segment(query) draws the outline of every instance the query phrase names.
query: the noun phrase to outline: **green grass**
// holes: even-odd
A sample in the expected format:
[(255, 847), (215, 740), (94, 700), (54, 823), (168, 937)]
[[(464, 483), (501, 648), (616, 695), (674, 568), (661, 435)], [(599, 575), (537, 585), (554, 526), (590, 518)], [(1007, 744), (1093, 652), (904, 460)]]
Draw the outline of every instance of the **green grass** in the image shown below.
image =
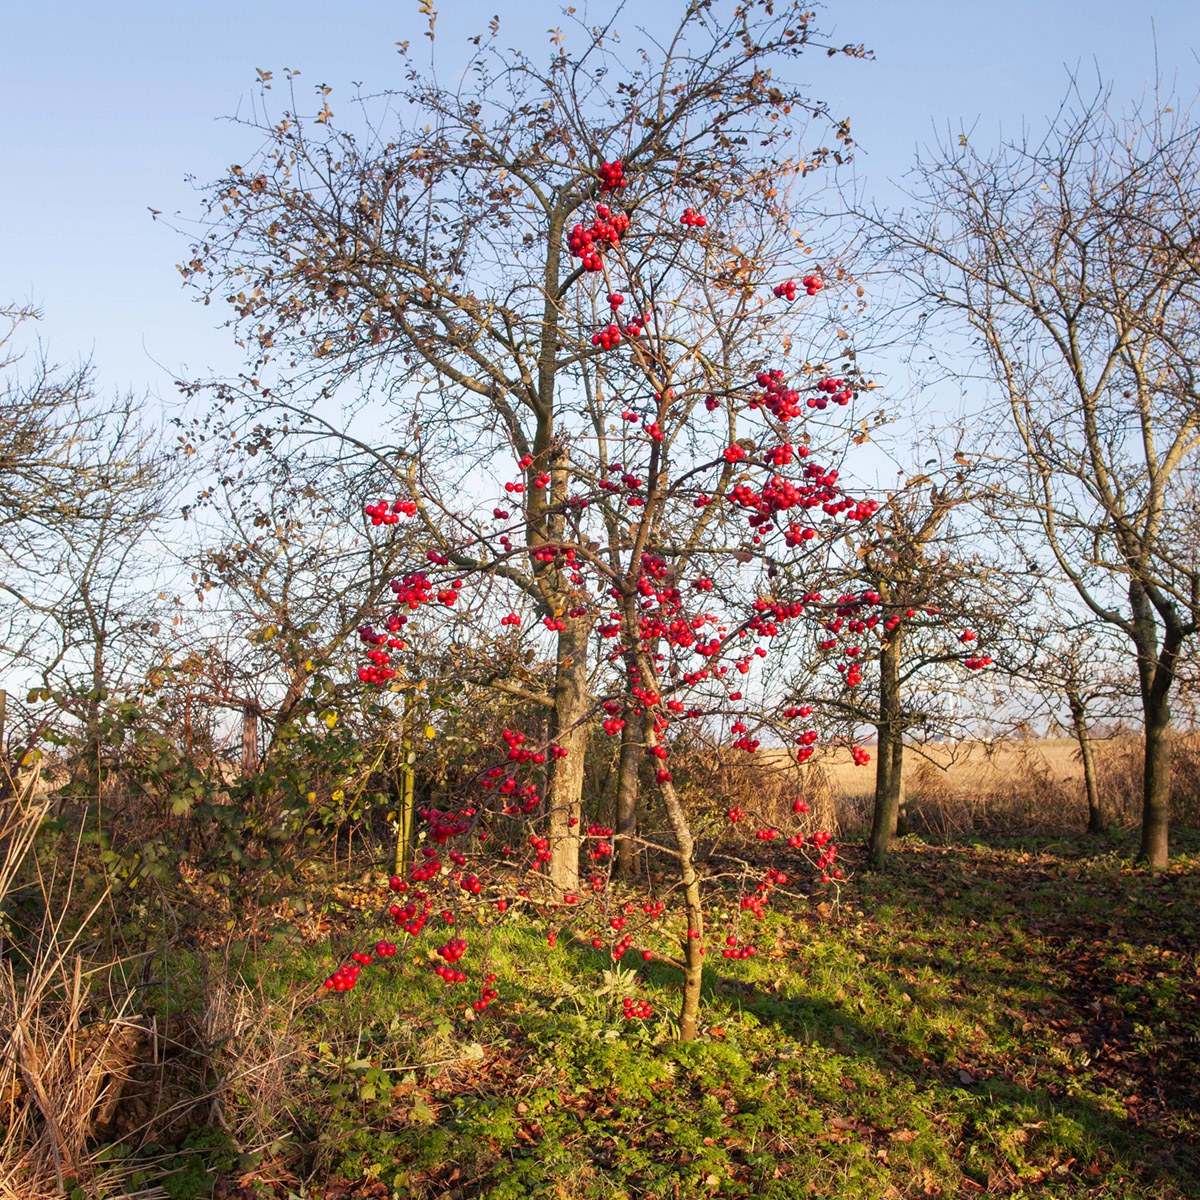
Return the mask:
[[(1166, 874), (1134, 869), (1126, 841), (1036, 840), (999, 846), (903, 844), (887, 875), (854, 875), (833, 918), (821, 920), (811, 903), (775, 909), (755, 931), (760, 957), (739, 963), (715, 957), (706, 972), (702, 1038), (686, 1047), (672, 1041), (676, 978), (666, 965), (642, 962), (608, 975), (603, 955), (565, 936), (548, 952), (543, 928), (516, 923), (496, 930), (487, 949), (502, 999), (483, 1019), (469, 1019), (465, 985), (450, 1004), (444, 984), (428, 972), (369, 967), (353, 994), (318, 997), (276, 1034), (302, 1044), (286, 1072), (286, 1115), (274, 1144), (221, 1176), (219, 1194), (345, 1197), (584, 1198), (1013, 1196), (1186, 1198), (1200, 1196), (1200, 839), (1192, 837)], [(242, 970), (265, 1007), (330, 971), (329, 945), (284, 939), (246, 959)], [(620, 1016), (624, 992), (652, 1000), (656, 1016), (631, 1025)], [(226, 1100), (231, 1120), (257, 1097), (234, 1086)]]

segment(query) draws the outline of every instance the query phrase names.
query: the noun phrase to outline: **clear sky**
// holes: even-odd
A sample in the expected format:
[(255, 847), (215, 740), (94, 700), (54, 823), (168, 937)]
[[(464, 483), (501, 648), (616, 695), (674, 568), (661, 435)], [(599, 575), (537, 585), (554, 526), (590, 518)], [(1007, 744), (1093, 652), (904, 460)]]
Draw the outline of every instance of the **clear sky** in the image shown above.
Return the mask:
[[(426, 23), (416, 0), (292, 1), (164, 0), (6, 0), (0, 20), (0, 70), (7, 113), (0, 127), (0, 302), (34, 300), (45, 310), (40, 334), (59, 360), (92, 355), (101, 385), (172, 395), (172, 376), (232, 369), (237, 363), (227, 334), (213, 327), (218, 314), (192, 304), (175, 270), (185, 243), (147, 210), (194, 215), (199, 207), (189, 174), (202, 182), (250, 153), (244, 132), (221, 120), (251, 102), (256, 69), (298, 69), (305, 89), (322, 82), (334, 86), (333, 105), (359, 81), (371, 92), (401, 82), (396, 41), (421, 42)], [(841, 41), (866, 43), (877, 57), (869, 64), (812, 57), (813, 92), (851, 120), (868, 186), (882, 196), (936, 127), (974, 125), (976, 143), (1019, 128), (1023, 119), (1037, 128), (1062, 98), (1072, 69), (1094, 78), (1097, 66), (1120, 100), (1138, 98), (1151, 84), (1156, 70), (1189, 98), (1200, 84), (1200, 0), (835, 0), (824, 7), (821, 23)], [(439, 54), (455, 55), (497, 9), (496, 0), (437, 0)], [(501, 8), (502, 40), (532, 50), (548, 45), (547, 30), (561, 23), (561, 7), (542, 0)], [(640, 1), (619, 24), (630, 42)]]

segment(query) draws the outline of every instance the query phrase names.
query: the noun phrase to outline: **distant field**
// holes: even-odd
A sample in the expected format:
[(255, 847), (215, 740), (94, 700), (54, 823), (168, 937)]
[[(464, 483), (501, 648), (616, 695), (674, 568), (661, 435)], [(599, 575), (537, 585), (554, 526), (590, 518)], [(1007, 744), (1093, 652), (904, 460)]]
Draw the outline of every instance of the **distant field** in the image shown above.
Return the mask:
[[(954, 833), (1015, 831), (1018, 827), (1046, 830), (1083, 828), (1087, 817), (1083, 770), (1074, 739), (1067, 738), (1034, 738), (991, 742), (939, 743), (905, 749), (904, 792), (913, 828), (929, 832)], [(875, 786), (876, 746), (867, 744), (872, 759), (861, 767), (853, 762), (848, 748), (819, 753), (802, 770), (802, 789), (844, 836), (867, 821)], [(1101, 803), (1108, 823), (1130, 829), (1140, 821), (1142, 761), (1140, 738), (1128, 735), (1094, 741)], [(1172, 750), (1172, 820), (1200, 828), (1200, 733), (1177, 733)], [(780, 764), (786, 751), (764, 754), (764, 763)]]
[[(1082, 800), (1084, 787), (1082, 765), (1078, 759), (1076, 741), (1066, 738), (1039, 738), (1025, 741), (939, 743), (920, 748), (906, 747), (904, 780), (907, 791), (928, 784), (931, 779), (937, 780), (940, 787), (957, 792), (1000, 794), (1035, 778), (1042, 778), (1060, 787), (1077, 789)], [(852, 796), (873, 793), (875, 778), (875, 747), (870, 746), (871, 762), (862, 767), (854, 764), (848, 749), (839, 749), (814, 758), (813, 763), (826, 773), (832, 791), (837, 795)]]

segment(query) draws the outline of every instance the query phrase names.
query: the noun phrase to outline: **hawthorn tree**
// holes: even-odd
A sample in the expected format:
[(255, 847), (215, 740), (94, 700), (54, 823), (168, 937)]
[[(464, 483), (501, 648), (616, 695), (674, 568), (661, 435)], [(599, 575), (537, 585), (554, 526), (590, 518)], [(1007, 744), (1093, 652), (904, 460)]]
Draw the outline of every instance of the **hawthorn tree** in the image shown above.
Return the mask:
[(1088, 100), (1074, 93), (1041, 139), (1025, 138), (986, 153), (967, 135), (918, 164), (913, 209), (873, 220), (919, 292), (926, 317), (960, 317), (971, 331), (1004, 409), (1013, 445), (1008, 503), (998, 509), (1028, 554), (1035, 535), (1087, 609), (1125, 637), (1138, 673), (1145, 745), (1140, 857), (1155, 867), (1167, 864), (1170, 797), (1170, 701), (1180, 656), (1200, 625), (1200, 571), (1195, 563), (1190, 479), (1200, 450), (1198, 221), (1200, 217), (1200, 125), (1180, 105), (1113, 113), (1106, 91)]
[[(733, 5), (691, 4), (657, 53), (625, 53), (612, 25), (573, 27), (577, 50), (561, 35), (548, 67), (500, 46), (498, 21), (477, 39), (463, 87), (452, 89), (410, 67), (404, 90), (361, 105), (370, 116), (358, 132), (340, 128), (322, 87), (319, 114), (302, 117), (296, 101), (275, 120), (251, 124), (262, 150), (210, 186), (206, 224), (181, 270), (209, 298), (227, 299), (241, 341), (255, 353), (243, 381), (223, 387), (225, 397), (238, 393), (256, 410), (305, 409), (331, 398), (361, 395), (363, 412), (381, 424), (407, 422), (409, 446), (426, 476), (459, 480), (460, 500), (469, 500), (496, 454), (511, 451), (523, 465), (521, 480), (512, 482), (523, 547), (506, 560), (502, 573), (551, 621), (578, 606), (570, 571), (536, 553), (540, 545), (561, 543), (569, 524), (561, 503), (574, 473), (572, 437), (589, 421), (588, 376), (596, 290), (582, 285), (599, 274), (603, 246), (621, 240), (623, 222), (672, 198), (725, 199), (743, 209), (720, 255), (676, 260), (677, 241), (645, 240), (642, 272), (652, 292), (656, 274), (691, 267), (698, 292), (711, 283), (753, 285), (773, 264), (758, 250), (744, 254), (736, 230), (770, 224), (775, 251), (798, 252), (792, 184), (850, 146), (849, 132), (785, 76), (792, 61), (819, 40), (803, 7), (757, 1)], [(585, 714), (589, 707), (591, 618), (577, 616), (557, 629), (549, 716), (557, 742), (567, 752), (550, 771), (550, 838), (554, 877), (561, 888), (576, 888)], [(637, 170), (637, 200), (610, 219), (593, 212), (608, 183), (596, 172), (604, 160)], [(811, 117), (832, 127), (832, 143), (797, 155), (796, 139)], [(829, 52), (861, 57), (862, 48), (823, 46)], [(622, 195), (619, 174), (608, 192)]]
[[(734, 749), (754, 755), (759, 728), (771, 728), (812, 755), (812, 739), (798, 727), (813, 711), (749, 694), (755, 663), (768, 658), (783, 628), (841, 603), (805, 588), (813, 563), (822, 564), (831, 544), (877, 513), (876, 500), (850, 498), (813, 440), (839, 434), (861, 380), (834, 377), (818, 360), (799, 364), (794, 386), (784, 369), (745, 351), (759, 343), (745, 333), (770, 327), (763, 306), (784, 308), (827, 287), (820, 273), (773, 283), (753, 275), (694, 282), (701, 273), (685, 259), (726, 257), (721, 219), (739, 214), (740, 198), (719, 191), (702, 210), (674, 193), (654, 205), (638, 200), (637, 179), (620, 163), (601, 162), (597, 175), (604, 193), (591, 222), (572, 231), (572, 250), (594, 259), (586, 287), (594, 305), (589, 323), (571, 331), (579, 348), (590, 427), (563, 434), (556, 467), (534, 476), (533, 487), (547, 496), (534, 512), (557, 536), (530, 541), (527, 516), (499, 506), (523, 489), (523, 474), (503, 482), (489, 522), (461, 508), (450, 514), (436, 481), (414, 462), (403, 498), (366, 505), (371, 521), (409, 518), (434, 529), (431, 510), (461, 531), (428, 550), (425, 566), (393, 582), (396, 605), (360, 636), (370, 648), (359, 678), (382, 689), (398, 685), (397, 655), (450, 620), (476, 632), (488, 618), (521, 639), (529, 614), (517, 610), (529, 593), (509, 564), (529, 554), (568, 581), (567, 606), (540, 619), (541, 637), (578, 623), (597, 634), (602, 651), (577, 726), (600, 716), (610, 738), (635, 725), (622, 754), (651, 756), (667, 829), (623, 832), (624, 839), (673, 860), (682, 924), (678, 956), (646, 948), (643, 955), (674, 962), (685, 978), (678, 1034), (696, 1036), (706, 934), (706, 910), (695, 836), (671, 768), (673, 732), (685, 722), (733, 719)], [(594, 825), (580, 831), (594, 869), (584, 896), (559, 888), (550, 840), (533, 828), (523, 855), (512, 833), (539, 819), (539, 768), (575, 753), (556, 724), (542, 740), (514, 727), (503, 731), (505, 750), (451, 805), (421, 812), (433, 843), (408, 880), (394, 880), (398, 893), (420, 886), (392, 915), (409, 935), (418, 935), (445, 890), (480, 895), (498, 885), (474, 872), (481, 846), (502, 838), (503, 858), (524, 882), (516, 895), (532, 903), (541, 864), (550, 865), (551, 904), (608, 927), (592, 931), (591, 944), (619, 959), (633, 944), (630, 901), (614, 915), (611, 882), (612, 830)], [(762, 876), (738, 858), (742, 912), (763, 913), (764, 895), (789, 878), (779, 859)], [(788, 837), (788, 851), (809, 852), (826, 884), (841, 876), (828, 834), (809, 830)], [(734, 924), (724, 939), (727, 959), (755, 953)], [(460, 933), (442, 948), (442, 958), (455, 965), (468, 946)], [(444, 901), (443, 920), (461, 929), (460, 902)], [(671, 269), (662, 270), (651, 246), (670, 247)], [(445, 874), (440, 847), (455, 840), (450, 858), (457, 870)], [(552, 778), (546, 799), (551, 833), (556, 815)], [(464, 982), (461, 967), (442, 966), (449, 983)], [(330, 977), (330, 989), (354, 982), (351, 971)], [(658, 918), (666, 901), (648, 901), (643, 911)], [(758, 839), (775, 842), (781, 830), (760, 827)], [(808, 808), (798, 798), (791, 815), (801, 824)], [(736, 803), (726, 817), (735, 826), (746, 814)], [(629, 181), (628, 209), (613, 211)], [(525, 451), (514, 470), (527, 473), (531, 452)]]
[[(871, 723), (877, 734), (874, 808), (868, 843), (869, 862), (877, 868), (884, 866), (900, 815), (906, 732), (918, 726), (926, 735), (951, 730), (956, 723), (946, 703), (957, 684), (947, 677), (956, 663), (969, 674), (992, 667), (991, 648), (1020, 600), (997, 567), (982, 558), (964, 521), (978, 493), (968, 471), (958, 470), (939, 482), (920, 474), (887, 498), (850, 553), (838, 581), (846, 598), (820, 625), (816, 672), (799, 693), (824, 700), (823, 707), (852, 725)], [(850, 680), (869, 675), (869, 687), (830, 688), (828, 664), (837, 655), (836, 670)], [(867, 751), (855, 750), (856, 759), (865, 766)]]

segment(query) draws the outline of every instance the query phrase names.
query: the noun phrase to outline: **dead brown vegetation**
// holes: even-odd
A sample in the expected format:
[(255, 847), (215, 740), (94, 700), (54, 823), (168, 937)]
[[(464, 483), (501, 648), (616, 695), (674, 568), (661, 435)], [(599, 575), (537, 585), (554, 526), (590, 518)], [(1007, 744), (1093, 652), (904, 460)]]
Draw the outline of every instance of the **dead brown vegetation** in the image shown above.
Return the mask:
[[(937, 743), (911, 749), (905, 760), (904, 783), (909, 827), (914, 831), (943, 835), (1016, 833), (1023, 831), (1048, 832), (1086, 828), (1088, 815), (1082, 764), (1073, 738), (1030, 738), (987, 742)], [(1095, 742), (1102, 804), (1108, 824), (1121, 829), (1135, 829), (1141, 819), (1143, 744), (1136, 735), (1120, 735)], [(875, 781), (873, 765), (857, 767), (844, 749), (817, 756), (807, 768), (828, 791), (840, 836), (855, 835), (869, 821)], [(1177, 733), (1172, 742), (1172, 821), (1194, 827), (1200, 824), (1200, 732)]]

